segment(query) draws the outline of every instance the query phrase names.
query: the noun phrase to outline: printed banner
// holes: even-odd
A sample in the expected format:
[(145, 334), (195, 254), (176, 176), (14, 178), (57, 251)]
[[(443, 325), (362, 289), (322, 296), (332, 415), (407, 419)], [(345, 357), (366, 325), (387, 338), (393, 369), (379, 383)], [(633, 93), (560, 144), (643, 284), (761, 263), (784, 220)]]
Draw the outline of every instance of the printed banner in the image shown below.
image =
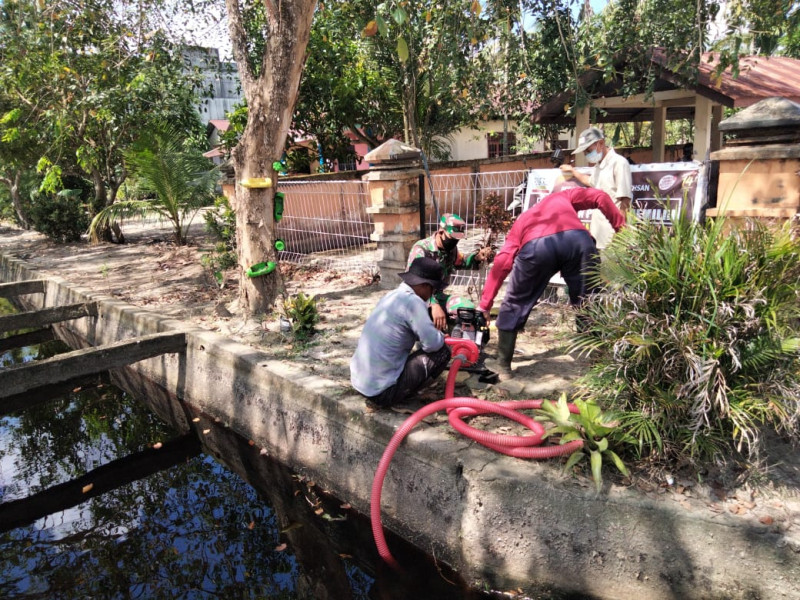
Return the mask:
[[(632, 187), (632, 207), (638, 217), (655, 221), (670, 226), (677, 211), (683, 211), (688, 218), (697, 218), (698, 209), (702, 204), (705, 191), (697, 182), (700, 178), (702, 165), (698, 163), (651, 163), (653, 164), (631, 165)], [(553, 191), (580, 186), (573, 178), (565, 181), (559, 169), (534, 169), (529, 172), (523, 210), (536, 203)], [(591, 211), (579, 211), (579, 217), (587, 224), (591, 218)], [(575, 169), (591, 175), (592, 167), (585, 167)]]
[(671, 225), (675, 215), (682, 211), (687, 218), (693, 218), (697, 193), (698, 182), (701, 165), (692, 163), (654, 163), (656, 164), (631, 165), (632, 185), (632, 207), (638, 217), (658, 222), (667, 225)]

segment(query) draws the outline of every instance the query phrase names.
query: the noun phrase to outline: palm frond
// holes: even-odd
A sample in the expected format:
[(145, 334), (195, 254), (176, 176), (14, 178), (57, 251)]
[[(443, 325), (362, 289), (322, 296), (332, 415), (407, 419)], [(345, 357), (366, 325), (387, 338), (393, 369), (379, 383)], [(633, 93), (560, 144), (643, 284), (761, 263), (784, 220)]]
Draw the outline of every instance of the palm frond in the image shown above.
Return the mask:
[(218, 168), (212, 166), (198, 150), (185, 149), (182, 133), (169, 124), (162, 124), (149, 134), (145, 136), (125, 154), (126, 163), (143, 193), (154, 197), (150, 202), (159, 206), (158, 211), (165, 215), (173, 225), (173, 229), (177, 243), (183, 243), (188, 226), (198, 209), (213, 202), (215, 188), (218, 177)]
[(595, 367), (579, 383), (581, 392), (606, 401), (611, 406), (646, 417), (644, 423), (629, 415), (623, 422), (644, 447), (660, 436), (662, 452), (707, 459), (736, 446), (755, 453), (760, 439), (755, 430), (762, 423), (794, 432), (800, 420), (800, 291), (800, 241), (788, 226), (777, 229), (758, 223), (735, 227), (720, 218), (702, 225), (679, 215), (670, 228), (634, 219), (613, 240), (593, 278), (605, 290), (580, 309), (587, 326), (570, 337), (570, 349), (594, 357)]
[(127, 200), (125, 201), (118, 201), (97, 213), (90, 224), (89, 231), (90, 239), (94, 242), (99, 241), (99, 232), (117, 222), (127, 219), (142, 219), (150, 217), (157, 217), (168, 220), (170, 216), (162, 207), (150, 201), (144, 200)]

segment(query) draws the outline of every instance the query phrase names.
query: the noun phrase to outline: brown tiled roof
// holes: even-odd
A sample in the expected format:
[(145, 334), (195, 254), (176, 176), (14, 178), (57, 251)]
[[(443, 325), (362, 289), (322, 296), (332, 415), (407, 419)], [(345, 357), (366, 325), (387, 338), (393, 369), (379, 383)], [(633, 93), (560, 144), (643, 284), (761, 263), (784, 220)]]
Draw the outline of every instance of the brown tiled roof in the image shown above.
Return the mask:
[(210, 159), (211, 158), (224, 157), (225, 155), (224, 151), (219, 147), (217, 147), (204, 153), (203, 156)]
[[(719, 62), (719, 55), (715, 53), (705, 53), (699, 66), (697, 92), (730, 107), (746, 107), (769, 97), (783, 97), (796, 102), (800, 101), (800, 60), (787, 57), (748, 56), (740, 58), (738, 76), (734, 78), (730, 66), (719, 77), (714, 74)], [(653, 51), (652, 61), (660, 66), (665, 67), (666, 57), (663, 50)], [(669, 78), (669, 72), (665, 70), (663, 76)]]
[[(749, 106), (765, 98), (781, 96), (800, 103), (800, 60), (786, 57), (750, 56), (739, 58), (739, 75), (734, 78), (730, 67), (717, 77), (714, 72), (718, 64), (718, 54), (706, 53), (698, 67), (699, 73), (695, 85), (687, 86), (682, 84), (676, 74), (667, 68), (666, 56), (663, 50), (655, 49), (651, 55), (652, 62), (661, 69), (653, 90), (664, 91), (678, 89), (689, 89), (724, 106), (736, 108)], [(562, 93), (553, 97), (531, 112), (531, 119), (537, 123), (574, 124), (574, 118), (565, 114), (565, 106), (571, 104), (572, 94)], [(631, 106), (626, 108), (606, 108), (598, 114), (594, 122), (650, 121), (653, 117), (652, 109)], [(618, 79), (599, 87), (593, 96), (609, 98), (617, 96), (622, 82)], [(694, 106), (671, 106), (667, 111), (669, 119), (680, 118), (693, 118)], [(580, 78), (584, 87), (590, 88), (599, 80), (600, 74), (596, 71), (589, 71)]]
[(209, 120), (209, 124), (214, 126), (218, 131), (224, 132), (228, 130), (230, 126), (229, 121), (224, 119), (213, 119)]

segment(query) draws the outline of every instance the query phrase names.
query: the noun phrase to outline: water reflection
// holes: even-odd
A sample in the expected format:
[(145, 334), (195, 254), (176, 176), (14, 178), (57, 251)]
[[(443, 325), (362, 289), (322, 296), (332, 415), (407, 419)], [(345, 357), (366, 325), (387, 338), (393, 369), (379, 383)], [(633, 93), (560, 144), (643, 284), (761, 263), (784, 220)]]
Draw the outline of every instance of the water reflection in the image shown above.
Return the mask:
[[(400, 576), (384, 570), (375, 552), (368, 521), (303, 477), (292, 473), (262, 454), (258, 448), (205, 416), (123, 370), (113, 374), (119, 389), (101, 381), (76, 384), (44, 399), (32, 392), (30, 408), (5, 414), (0, 421), (0, 531), (0, 598), (250, 598), (379, 599), (474, 598), (489, 597), (463, 588), (454, 576), (394, 539), (391, 544), (403, 563), (415, 569)], [(37, 350), (15, 356), (29, 361), (55, 350)], [(147, 389), (141, 402), (122, 389)]]

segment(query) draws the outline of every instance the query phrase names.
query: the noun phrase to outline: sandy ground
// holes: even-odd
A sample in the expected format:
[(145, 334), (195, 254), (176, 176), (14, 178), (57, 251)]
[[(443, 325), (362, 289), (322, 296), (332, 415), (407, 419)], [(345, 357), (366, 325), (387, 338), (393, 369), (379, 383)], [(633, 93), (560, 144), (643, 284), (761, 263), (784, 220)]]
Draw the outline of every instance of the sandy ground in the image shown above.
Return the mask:
[[(200, 258), (214, 246), (199, 225), (193, 228), (189, 246), (177, 247), (172, 243), (167, 228), (126, 226), (124, 230), (128, 243), (90, 245), (86, 243), (56, 244), (33, 232), (24, 232), (7, 226), (0, 230), (0, 252), (22, 259), (47, 274), (59, 276), (74, 284), (102, 292), (121, 300), (193, 323), (269, 353), (276, 357), (310, 364), (318, 375), (347, 384), (349, 377), (349, 362), (366, 318), (385, 291), (380, 289), (368, 269), (339, 272), (293, 265), (282, 265), (284, 283), (288, 296), (301, 292), (318, 298), (321, 318), (317, 333), (308, 343), (298, 344), (279, 332), (279, 309), (270, 314), (245, 316), (239, 307), (237, 293), (238, 284), (235, 269), (226, 273), (225, 283), (221, 289), (209, 269), (203, 267)], [(541, 305), (532, 316), (526, 332), (520, 336), (515, 364), (519, 378), (504, 385), (506, 395), (532, 394), (544, 397), (557, 397), (585, 368), (585, 363), (565, 353), (562, 336), (573, 320), (567, 307), (553, 303)], [(477, 388), (485, 388), (472, 378)]]
[[(354, 394), (349, 384), (349, 362), (366, 318), (383, 293), (367, 270), (354, 270), (344, 273), (290, 266), (284, 269), (286, 291), (291, 295), (299, 291), (317, 296), (322, 317), (317, 334), (308, 343), (298, 343), (279, 331), (279, 312), (245, 317), (238, 306), (235, 271), (227, 274), (222, 289), (199, 258), (213, 246), (198, 224), (193, 230), (188, 247), (174, 247), (167, 229), (142, 225), (124, 227), (128, 244), (56, 244), (37, 234), (5, 226), (0, 228), (0, 253), (24, 260), (42, 271), (43, 276), (55, 275), (77, 285), (96, 290), (132, 304), (193, 323), (259, 349), (276, 358), (301, 364), (316, 374), (339, 383), (333, 394)], [(794, 531), (800, 553), (800, 453), (777, 441), (770, 466), (742, 484), (742, 478), (707, 476), (701, 484), (697, 479), (642, 467), (630, 480), (616, 477), (615, 482), (634, 486), (647, 495), (672, 500), (689, 510), (729, 512), (766, 526)], [(492, 399), (535, 398), (557, 398), (588, 366), (588, 361), (566, 354), (564, 335), (572, 326), (572, 315), (564, 304), (552, 303), (537, 306), (520, 338), (514, 363), (516, 378), (495, 387), (478, 382), (477, 376), (460, 373), (457, 394)], [(517, 426), (504, 421), (497, 423), (486, 418), (482, 425), (489, 430), (508, 432)], [(425, 396), (431, 400), (442, 396), (444, 380)], [(491, 357), (496, 343), (493, 339), (487, 350)], [(399, 412), (413, 412), (413, 403)], [(443, 422), (444, 416), (432, 420)]]

